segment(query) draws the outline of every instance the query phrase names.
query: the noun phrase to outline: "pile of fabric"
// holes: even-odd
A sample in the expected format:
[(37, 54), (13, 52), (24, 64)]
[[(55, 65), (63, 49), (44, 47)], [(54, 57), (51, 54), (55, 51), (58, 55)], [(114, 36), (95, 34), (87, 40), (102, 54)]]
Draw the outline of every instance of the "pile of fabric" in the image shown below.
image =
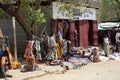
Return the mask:
[(120, 60), (120, 53), (115, 52), (107, 57), (109, 57), (109, 59), (114, 60)]
[(103, 50), (99, 51), (99, 57), (101, 61), (105, 61), (109, 60), (109, 58), (105, 56), (105, 54)]
[(61, 64), (60, 65), (65, 69), (69, 70), (73, 69), (77, 69), (84, 65), (86, 65), (90, 62), (92, 61), (87, 58), (79, 58), (75, 57), (71, 57), (66, 61), (61, 61)]

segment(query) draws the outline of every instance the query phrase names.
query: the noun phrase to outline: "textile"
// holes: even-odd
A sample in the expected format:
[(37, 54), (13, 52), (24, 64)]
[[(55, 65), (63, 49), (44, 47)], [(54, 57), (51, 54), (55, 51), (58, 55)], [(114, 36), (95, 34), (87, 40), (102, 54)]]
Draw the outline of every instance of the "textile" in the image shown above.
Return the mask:
[(58, 57), (54, 55), (56, 55), (56, 48), (54, 47), (58, 47), (57, 46), (55, 38), (55, 34), (54, 36), (50, 37), (50, 51), (48, 59), (50, 59), (54, 60), (54, 59)]
[(33, 47), (34, 41), (28, 41), (26, 45), (24, 57), (26, 58), (26, 62), (29, 63), (30, 58), (31, 59), (35, 60), (35, 57), (33, 53)]

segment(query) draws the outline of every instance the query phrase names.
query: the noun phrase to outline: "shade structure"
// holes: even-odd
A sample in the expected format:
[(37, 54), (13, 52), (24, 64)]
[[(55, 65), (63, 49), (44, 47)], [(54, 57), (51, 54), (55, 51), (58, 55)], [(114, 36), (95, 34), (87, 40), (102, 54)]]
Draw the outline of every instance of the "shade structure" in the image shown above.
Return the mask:
[(98, 30), (107, 30), (109, 29), (105, 28), (98, 26)]
[(104, 23), (99, 23), (98, 26), (105, 28), (110, 28), (119, 27), (120, 25), (120, 23), (118, 22), (106, 22)]

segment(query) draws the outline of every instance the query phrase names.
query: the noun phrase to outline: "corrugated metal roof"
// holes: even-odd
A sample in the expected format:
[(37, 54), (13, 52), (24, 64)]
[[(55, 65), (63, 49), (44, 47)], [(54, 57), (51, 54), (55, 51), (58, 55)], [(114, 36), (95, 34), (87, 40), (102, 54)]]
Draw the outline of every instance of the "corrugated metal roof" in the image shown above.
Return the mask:
[(119, 27), (120, 25), (120, 23), (118, 22), (107, 22), (103, 23), (99, 23), (98, 26), (103, 27), (111, 28), (114, 27)]

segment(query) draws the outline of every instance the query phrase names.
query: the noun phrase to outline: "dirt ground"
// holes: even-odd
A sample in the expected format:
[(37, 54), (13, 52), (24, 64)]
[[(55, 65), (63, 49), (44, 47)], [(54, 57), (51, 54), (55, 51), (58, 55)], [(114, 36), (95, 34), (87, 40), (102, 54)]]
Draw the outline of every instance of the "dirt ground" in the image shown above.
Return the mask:
[[(90, 63), (86, 65), (81, 67), (80, 69), (68, 70), (67, 71), (63, 70), (64, 69), (59, 66), (47, 66), (44, 64), (39, 64), (39, 66), (41, 70), (32, 72), (21, 73), (19, 69), (15, 70), (10, 70), (6, 73), (11, 74), (12, 74), (13, 77), (11, 78), (6, 78), (9, 80), (120, 80), (120, 61), (116, 61), (111, 60), (107, 61), (104, 61), (96, 63)], [(1, 78), (0, 80), (2, 80)]]

